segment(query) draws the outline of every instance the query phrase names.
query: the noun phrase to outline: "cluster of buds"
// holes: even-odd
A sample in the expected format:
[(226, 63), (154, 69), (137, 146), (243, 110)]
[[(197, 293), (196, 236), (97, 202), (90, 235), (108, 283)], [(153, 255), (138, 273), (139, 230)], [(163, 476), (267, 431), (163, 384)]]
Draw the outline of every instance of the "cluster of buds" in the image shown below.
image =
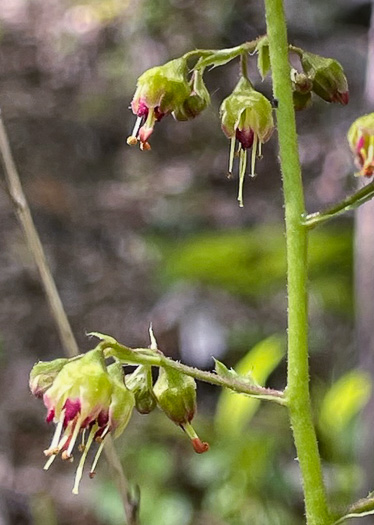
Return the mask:
[(292, 68), (291, 77), (295, 109), (298, 110), (306, 108), (310, 105), (312, 92), (327, 102), (345, 105), (349, 103), (349, 93), (347, 80), (342, 67), (340, 63), (333, 59), (324, 57), (296, 48), (290, 47), (299, 55), (303, 71), (300, 73)]
[(42, 397), (47, 410), (46, 422), (55, 422), (56, 427), (50, 446), (44, 452), (48, 459), (44, 467), (46, 471), (53, 462), (57, 455), (61, 454), (62, 459), (73, 461), (73, 450), (79, 437), (82, 439), (79, 448), (81, 456), (76, 472), (73, 493), (77, 494), (88, 452), (94, 441), (100, 444), (90, 470), (90, 477), (94, 476), (97, 462), (103, 449), (104, 438), (111, 433), (115, 439), (123, 432), (130, 418), (135, 403), (133, 394), (124, 384), (123, 379), (122, 366), (116, 363), (106, 367), (101, 349), (95, 349), (81, 356), (69, 360), (65, 359), (60, 359), (50, 362), (39, 362), (33, 368), (30, 375), (30, 389), (35, 396)]
[[(262, 144), (269, 140), (274, 130), (274, 125), (271, 104), (267, 98), (259, 92), (255, 90), (249, 80), (242, 76), (237, 85), (233, 91), (222, 103), (220, 110), (222, 130), (231, 142), (228, 173), (231, 177), (233, 167), (234, 157), (235, 155), (239, 156), (239, 185), (238, 200), (241, 208), (243, 205), (243, 184), (246, 171), (248, 150), (252, 148), (251, 161), (250, 176), (255, 177), (255, 166), (256, 156), (261, 157), (261, 150)], [(236, 140), (239, 145), (236, 152)]]
[[(142, 414), (148, 414), (157, 406), (175, 423), (183, 429), (191, 440), (194, 450), (199, 453), (205, 452), (210, 447), (199, 439), (191, 424), (196, 411), (196, 387), (194, 379), (172, 370), (160, 369), (158, 379), (153, 387), (152, 371), (150, 366), (139, 365), (134, 372), (125, 376), (122, 363), (116, 362), (106, 366), (102, 348), (98, 348), (73, 359), (60, 359), (50, 362), (39, 362), (33, 368), (30, 375), (30, 389), (36, 397), (42, 398), (47, 410), (46, 422), (55, 422), (55, 431), (50, 445), (44, 452), (47, 459), (44, 469), (48, 469), (59, 454), (63, 460), (73, 461), (73, 453), (75, 446), (81, 454), (80, 460), (76, 471), (73, 493), (77, 495), (88, 453), (94, 441), (99, 445), (89, 472), (90, 478), (94, 476), (97, 463), (103, 449), (106, 437), (110, 434), (115, 438), (121, 435), (128, 423), (134, 407)], [(78, 439), (81, 443), (76, 447)]]
[(168, 114), (172, 114), (176, 120), (189, 120), (194, 118), (206, 108), (210, 101), (210, 97), (202, 78), (203, 70), (195, 70), (190, 81), (188, 79), (188, 68), (186, 59), (182, 57), (171, 61), (161, 66), (154, 67), (148, 70), (139, 77), (135, 94), (131, 103), (131, 109), (137, 118), (133, 131), (126, 141), (130, 145), (134, 145), (140, 142), (140, 148), (145, 151), (150, 149), (149, 139), (153, 131), (155, 123)]
[(374, 112), (360, 117), (352, 124), (348, 132), (348, 141), (355, 158), (355, 163), (359, 170), (358, 175), (367, 177), (371, 177), (374, 173)]

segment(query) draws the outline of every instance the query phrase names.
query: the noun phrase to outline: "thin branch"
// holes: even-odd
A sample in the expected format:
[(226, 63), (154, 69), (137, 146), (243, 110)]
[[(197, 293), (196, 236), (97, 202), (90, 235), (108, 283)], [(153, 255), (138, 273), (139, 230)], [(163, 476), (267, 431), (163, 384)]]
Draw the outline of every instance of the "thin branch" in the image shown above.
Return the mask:
[(7, 135), (0, 110), (0, 149), (4, 169), (4, 173), (10, 197), (15, 209), (16, 214), (22, 228), (30, 251), (33, 256), (36, 265), (39, 271), (42, 284), (59, 333), (62, 344), (66, 353), (69, 357), (73, 357), (79, 353), (78, 347), (58, 293), (54, 280), (51, 274), (47, 260), (29, 208), (11, 152)]
[[(79, 349), (49, 267), (42, 244), (34, 223), (31, 213), (11, 151), (7, 134), (0, 109), (0, 153), (3, 169), (8, 191), (15, 210), (16, 215), (22, 228), (29, 249), (37, 266), (48, 303), (50, 307), (54, 321), (58, 330), (65, 353), (68, 357), (73, 357), (79, 354)], [(116, 483), (121, 496), (128, 525), (137, 525), (137, 521), (134, 502), (130, 498), (127, 480), (123, 472), (120, 461), (115, 450), (110, 434), (106, 439), (106, 444), (104, 449), (111, 473)]]
[(105, 336), (102, 336), (104, 340), (99, 345), (105, 352), (105, 357), (114, 357), (125, 364), (138, 364), (168, 368), (170, 368), (192, 377), (200, 381), (231, 389), (235, 392), (244, 394), (261, 399), (272, 401), (283, 406), (287, 404), (283, 391), (267, 388), (252, 384), (239, 376), (235, 377), (228, 377), (191, 367), (167, 357), (158, 351), (147, 349), (131, 349), (119, 343), (112, 338), (108, 338), (105, 342)]
[(374, 197), (374, 180), (353, 194), (325, 211), (321, 211), (306, 215), (303, 221), (303, 225), (310, 229), (335, 217), (345, 212), (356, 208), (370, 200)]

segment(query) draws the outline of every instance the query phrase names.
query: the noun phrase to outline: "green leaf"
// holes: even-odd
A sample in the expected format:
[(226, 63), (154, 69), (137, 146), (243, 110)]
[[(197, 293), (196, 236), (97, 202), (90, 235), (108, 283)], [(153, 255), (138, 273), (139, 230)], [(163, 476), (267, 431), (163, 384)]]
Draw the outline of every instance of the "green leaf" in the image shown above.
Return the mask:
[(270, 69), (271, 65), (270, 66), (269, 44), (267, 38), (262, 38), (258, 43), (255, 51), (258, 53), (257, 66), (263, 81)]
[[(217, 407), (215, 422), (218, 432), (225, 434), (237, 435), (241, 433), (252, 418), (259, 407), (260, 400), (245, 395), (233, 393), (228, 390), (223, 390), (220, 396)], [(236, 374), (248, 377), (249, 373), (253, 378), (253, 380), (263, 386), (268, 377), (277, 366), (284, 356), (284, 347), (283, 340), (280, 336), (274, 335), (260, 342), (245, 355), (239, 362), (236, 367)], [(223, 368), (219, 366), (219, 370), (225, 373), (232, 373), (223, 364)]]
[(342, 432), (351, 421), (353, 417), (359, 413), (369, 400), (371, 394), (372, 382), (369, 374), (360, 370), (353, 370), (344, 375), (329, 389), (322, 402), (319, 420), (320, 428), (328, 434), (337, 434)]

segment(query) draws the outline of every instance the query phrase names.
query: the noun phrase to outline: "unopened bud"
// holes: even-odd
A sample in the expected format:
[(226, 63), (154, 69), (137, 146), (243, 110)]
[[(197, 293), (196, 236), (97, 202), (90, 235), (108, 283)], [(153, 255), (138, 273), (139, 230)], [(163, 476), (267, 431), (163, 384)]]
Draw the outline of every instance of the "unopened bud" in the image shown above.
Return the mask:
[(304, 71), (313, 80), (313, 90), (319, 97), (328, 102), (338, 102), (344, 105), (348, 103), (349, 99), (348, 84), (344, 71), (340, 63), (333, 59), (324, 57), (304, 51), (301, 57), (301, 61)]

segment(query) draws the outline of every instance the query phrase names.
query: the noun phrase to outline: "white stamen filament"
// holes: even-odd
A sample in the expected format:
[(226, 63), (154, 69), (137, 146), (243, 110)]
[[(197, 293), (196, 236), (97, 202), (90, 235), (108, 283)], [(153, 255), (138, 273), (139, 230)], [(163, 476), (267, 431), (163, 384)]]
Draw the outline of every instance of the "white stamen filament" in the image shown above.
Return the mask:
[(45, 455), (49, 456), (58, 452), (58, 445), (63, 427), (64, 420), (65, 416), (65, 410), (62, 410), (60, 417), (56, 426), (55, 430), (50, 447), (45, 452), (44, 450)]
[(243, 149), (243, 150), (240, 151), (239, 170), (239, 187), (238, 196), (237, 200), (239, 201), (239, 206), (243, 208), (243, 186), (247, 161), (247, 151)]
[(93, 477), (99, 459), (103, 450), (104, 445), (105, 441), (104, 440), (101, 442), (96, 454), (90, 470), (90, 477)]
[(236, 141), (235, 136), (231, 138), (230, 150), (229, 161), (229, 165), (228, 172), (231, 176), (232, 172), (234, 159), (235, 151), (235, 143)]
[(92, 444), (94, 437), (95, 434), (97, 430), (97, 425), (94, 425), (91, 430), (84, 450), (81, 456), (76, 472), (74, 484), (72, 491), (73, 494), (77, 495), (79, 492), (79, 484), (81, 480), (83, 473), (84, 464), (89, 450)]
[(260, 159), (262, 156), (262, 143), (260, 140), (258, 143), (258, 155), (257, 155)]
[(132, 136), (137, 137), (138, 132), (141, 124), (142, 122), (143, 117), (137, 117), (132, 133)]
[(66, 452), (66, 458), (70, 458), (72, 454), (71, 454), (73, 449), (80, 430), (82, 421), (83, 421), (83, 417), (79, 416), (76, 421), (73, 433), (68, 448)]
[(251, 174), (250, 172), (251, 177), (255, 177), (255, 167), (256, 155), (258, 147), (258, 138), (257, 134), (254, 134), (254, 138), (252, 147), (251, 164)]
[(43, 468), (44, 470), (48, 470), (51, 465), (57, 456), (54, 454), (52, 455), (51, 455), (46, 463)]
[(110, 429), (109, 423), (105, 428), (101, 435), (96, 439), (96, 441), (101, 442), (109, 431)]

